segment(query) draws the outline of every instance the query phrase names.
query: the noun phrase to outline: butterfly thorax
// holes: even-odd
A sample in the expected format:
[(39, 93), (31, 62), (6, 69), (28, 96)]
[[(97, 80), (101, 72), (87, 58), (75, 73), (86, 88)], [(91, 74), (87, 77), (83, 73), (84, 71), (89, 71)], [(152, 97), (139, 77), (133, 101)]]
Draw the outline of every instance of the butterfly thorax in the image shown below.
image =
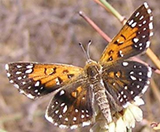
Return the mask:
[(109, 103), (107, 97), (106, 93), (105, 95), (106, 90), (104, 86), (103, 81), (101, 77), (101, 73), (102, 69), (101, 65), (96, 62), (92, 60), (88, 60), (86, 65), (85, 68), (84, 68), (87, 75), (90, 86), (93, 91), (95, 100), (97, 105), (107, 121), (107, 122), (111, 122), (112, 121), (110, 108)]
[(86, 65), (85, 68), (84, 68), (90, 83), (93, 84), (94, 84), (99, 81), (100, 81), (101, 77), (100, 76), (101, 67), (97, 62), (92, 60), (88, 60)]

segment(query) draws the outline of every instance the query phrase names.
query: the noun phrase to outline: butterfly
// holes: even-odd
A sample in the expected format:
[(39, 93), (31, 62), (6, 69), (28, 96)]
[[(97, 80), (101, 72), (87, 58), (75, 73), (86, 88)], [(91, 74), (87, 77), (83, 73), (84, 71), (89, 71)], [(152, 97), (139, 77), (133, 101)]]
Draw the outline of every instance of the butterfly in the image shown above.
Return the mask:
[(136, 98), (145, 93), (149, 84), (149, 79), (152, 73), (151, 68), (145, 65), (135, 61), (127, 60), (129, 58), (136, 55), (140, 54), (148, 48), (150, 44), (150, 38), (153, 34), (152, 30), (153, 28), (153, 17), (151, 13), (151, 10), (146, 2), (138, 8), (128, 20), (117, 35), (113, 39), (106, 47), (103, 52), (98, 62), (88, 59), (84, 68), (79, 67), (70, 65), (52, 63), (54, 64), (46, 64), (30, 62), (15, 62), (7, 64), (5, 66), (9, 80), (21, 93), (32, 99), (38, 98), (53, 92), (54, 94), (47, 108), (45, 116), (48, 121), (61, 128), (69, 128), (73, 129), (79, 126), (85, 126), (89, 125), (94, 122), (95, 112), (96, 111), (95, 106), (97, 106), (99, 110), (102, 114), (108, 123), (113, 122), (112, 115), (113, 111), (117, 112), (127, 107), (128, 103), (135, 100)]

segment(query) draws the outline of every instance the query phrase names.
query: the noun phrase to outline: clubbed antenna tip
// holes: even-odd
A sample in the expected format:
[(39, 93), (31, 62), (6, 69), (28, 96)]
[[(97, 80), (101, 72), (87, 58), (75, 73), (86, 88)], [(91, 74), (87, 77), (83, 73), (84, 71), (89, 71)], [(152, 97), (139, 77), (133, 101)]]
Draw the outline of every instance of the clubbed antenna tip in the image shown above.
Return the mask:
[(90, 39), (88, 43), (87, 52), (85, 49), (82, 43), (80, 42), (79, 44), (82, 49), (82, 50), (84, 53), (88, 61), (90, 58), (89, 49), (92, 42)]

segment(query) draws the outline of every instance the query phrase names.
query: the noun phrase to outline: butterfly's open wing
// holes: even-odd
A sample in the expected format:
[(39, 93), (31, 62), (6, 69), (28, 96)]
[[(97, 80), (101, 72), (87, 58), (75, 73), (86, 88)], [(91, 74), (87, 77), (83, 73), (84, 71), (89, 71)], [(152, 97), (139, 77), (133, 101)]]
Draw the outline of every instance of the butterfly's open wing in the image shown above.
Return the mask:
[(89, 125), (92, 123), (93, 115), (93, 96), (93, 92), (92, 92), (90, 87), (89, 84), (87, 84), (86, 80), (77, 80), (62, 87), (60, 91), (57, 92), (53, 98), (48, 106), (45, 118), (55, 125), (60, 127), (61, 128), (68, 128), (68, 127), (72, 129), (77, 128), (79, 125), (84, 126)]
[(82, 68), (74, 66), (69, 65), (55, 64), (46, 64), (32, 63), (28, 63), (20, 62), (18, 63), (14, 63), (6, 64), (5, 68), (6, 68), (8, 78), (9, 78), (10, 83), (13, 83), (16, 88), (20, 90), (20, 92), (24, 94), (28, 97), (32, 99), (36, 98), (49, 93), (56, 90), (61, 87), (68, 82), (73, 78), (78, 76), (82, 74), (83, 70)]
[(138, 54), (141, 53), (148, 48), (150, 44), (149, 37), (152, 36), (153, 33), (151, 31), (153, 27), (152, 20), (153, 22), (153, 16), (151, 15), (151, 11), (149, 8), (147, 3), (145, 3), (137, 9), (129, 19), (120, 31), (108, 45), (105, 49), (100, 59), (99, 63), (103, 65), (108, 64), (106, 65), (110, 65), (119, 60), (126, 59), (133, 56)]
[(124, 61), (120, 63), (116, 63), (114, 66), (103, 69), (102, 77), (103, 79), (104, 85), (107, 91), (111, 94), (118, 105), (126, 107), (125, 106), (126, 104), (131, 101), (135, 99), (135, 97), (136, 97), (142, 93), (144, 93), (147, 89), (149, 82), (148, 80), (151, 76), (151, 68), (148, 67), (143, 64), (133, 61)]

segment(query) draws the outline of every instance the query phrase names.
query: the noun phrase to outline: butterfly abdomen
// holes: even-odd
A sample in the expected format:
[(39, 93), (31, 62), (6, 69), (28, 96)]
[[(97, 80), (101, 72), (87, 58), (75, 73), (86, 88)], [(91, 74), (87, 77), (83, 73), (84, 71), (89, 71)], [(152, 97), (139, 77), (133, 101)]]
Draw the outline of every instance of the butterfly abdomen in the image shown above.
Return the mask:
[(98, 84), (93, 85), (93, 90), (95, 99), (98, 106), (103, 115), (107, 121), (108, 123), (112, 122), (112, 118), (111, 114), (110, 107), (107, 97), (106, 93), (105, 95), (105, 90), (104, 86), (100, 83), (96, 83)]
[(89, 59), (87, 66), (86, 64), (85, 70), (89, 80), (90, 86), (92, 89), (94, 93), (94, 97), (98, 106), (100, 110), (104, 116), (108, 123), (112, 121), (111, 113), (109, 103), (107, 97), (107, 95), (105, 93), (105, 89), (104, 84), (103, 86), (101, 79), (102, 81), (101, 76), (101, 67), (97, 62), (90, 60)]

